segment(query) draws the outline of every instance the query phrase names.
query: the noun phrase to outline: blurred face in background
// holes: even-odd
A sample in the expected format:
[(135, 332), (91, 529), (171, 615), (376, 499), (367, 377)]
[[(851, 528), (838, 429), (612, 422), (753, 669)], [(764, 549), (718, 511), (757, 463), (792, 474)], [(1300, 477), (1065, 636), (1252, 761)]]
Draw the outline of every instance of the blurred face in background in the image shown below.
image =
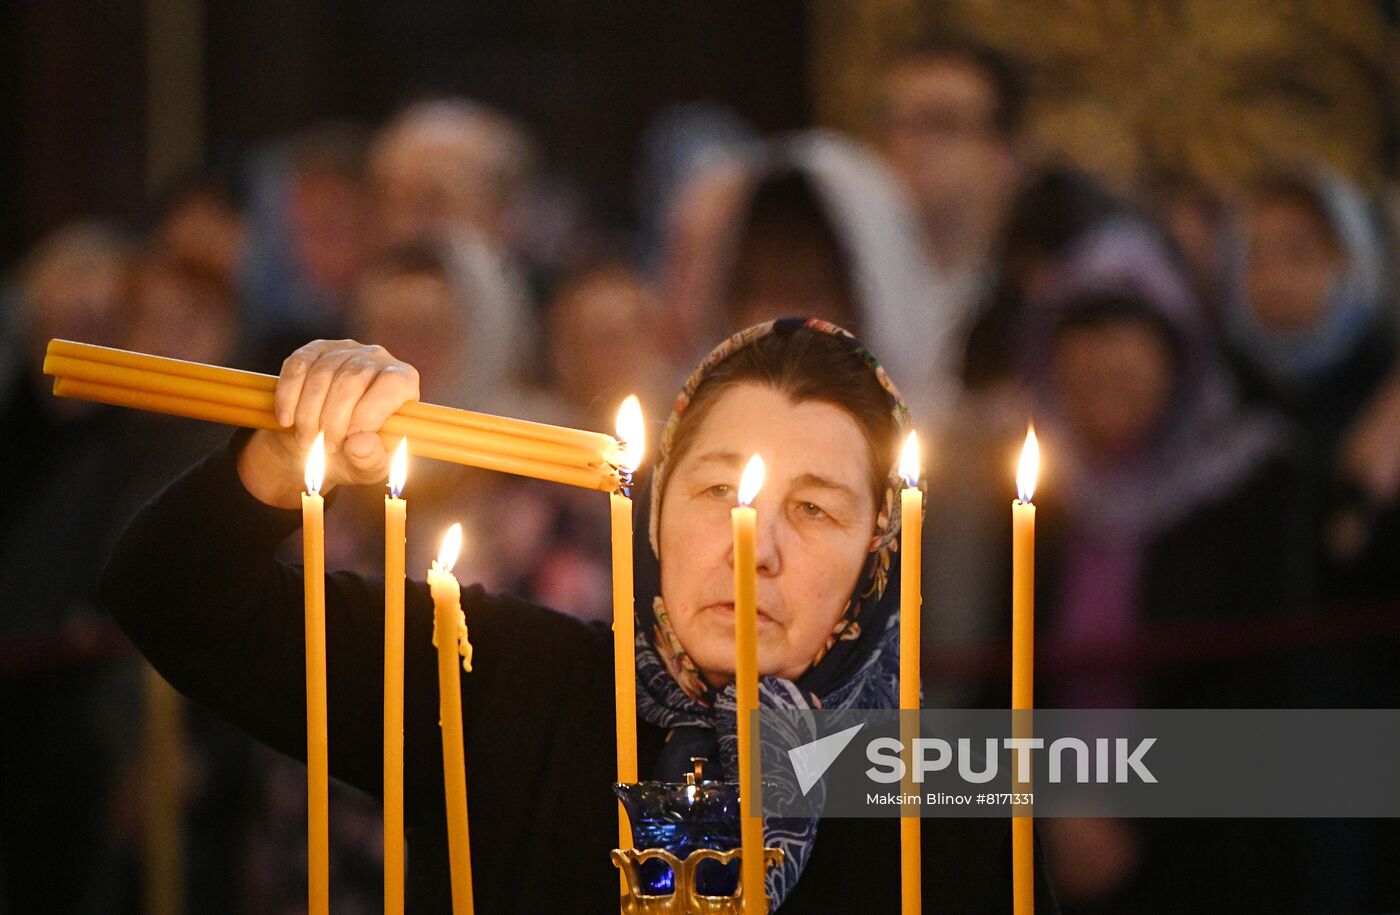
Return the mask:
[(380, 241), (387, 246), (444, 238), (468, 229), (495, 244), (505, 243), (512, 201), (533, 153), (520, 130), (504, 118), (472, 106), (444, 103), (407, 114), (386, 128), (372, 151), (370, 169)]
[(617, 405), (629, 392), (642, 395), (656, 383), (663, 369), (663, 361), (652, 330), (658, 309), (651, 293), (638, 275), (621, 266), (608, 266), (589, 273), (563, 287), (550, 305), (548, 321), (552, 370), (563, 393), (587, 410), (594, 409), (610, 418)]
[(1143, 320), (1122, 319), (1065, 327), (1058, 332), (1053, 350), (1053, 375), (1059, 402), (1075, 436), (1095, 454), (1108, 458), (1128, 456), (1147, 443), (1164, 415), (1173, 389), (1177, 369), (1171, 348), (1158, 329)]
[(1005, 205), (1016, 179), (1015, 156), (1009, 139), (997, 128), (997, 90), (974, 62), (954, 57), (929, 56), (908, 58), (890, 69), (883, 79), (879, 132), (886, 159), (905, 182), (930, 228), (978, 215), (988, 219)]
[(232, 294), (222, 283), (219, 276), (199, 266), (167, 258), (147, 260), (137, 268), (132, 298), (128, 346), (136, 351), (209, 364), (226, 364), (232, 357), (237, 340), (237, 316)]
[(1301, 332), (1313, 327), (1324, 314), (1332, 284), (1345, 268), (1346, 260), (1331, 231), (1319, 212), (1304, 201), (1281, 196), (1265, 196), (1251, 202), (1247, 210), (1248, 260), (1246, 280), (1249, 304), (1258, 320), (1265, 328), (1280, 332)]
[(41, 244), (25, 277), (24, 294), (29, 330), (29, 355), (38, 364), (50, 338), (59, 338), (106, 345), (118, 345), (126, 305), (128, 253), (115, 236), (103, 229), (76, 227), (60, 231)]
[(836, 247), (801, 233), (786, 238), (773, 232), (756, 233), (744, 241), (737, 254), (732, 277), (729, 310), (731, 317), (727, 332), (731, 333), (768, 320), (799, 315), (820, 318), (860, 333), (861, 327)]
[(722, 296), (724, 249), (728, 234), (742, 208), (749, 181), (745, 171), (735, 163), (711, 166), (692, 178), (680, 188), (667, 214), (665, 258), (660, 283), (664, 300), (679, 319), (679, 327), (669, 333), (666, 344), (679, 356), (713, 332), (707, 325), (716, 303)]
[(820, 318), (859, 332), (859, 318), (846, 251), (836, 228), (842, 214), (824, 197), (811, 177), (797, 170), (781, 170), (767, 176), (756, 184), (735, 238), (727, 291), (728, 333), (775, 318), (803, 315)]
[(159, 247), (181, 260), (217, 275), (226, 284), (233, 283), (243, 256), (246, 235), (244, 219), (233, 204), (216, 193), (204, 191), (191, 194), (172, 209), (157, 228), (155, 234)]
[(349, 318), (352, 332), (356, 339), (371, 341), (386, 348), (397, 358), (418, 368), (424, 380), (424, 399), (432, 398), (429, 387), (433, 380), (452, 377), (449, 369), (464, 354), (467, 329), (463, 308), (456, 298), (458, 292), (441, 273), (423, 270), (372, 269), (357, 288)]
[(348, 176), (326, 169), (311, 169), (294, 174), (291, 185), (289, 219), (293, 244), (297, 260), (317, 286), (339, 298), (349, 293), (366, 256), (365, 233), (367, 222), (367, 203), (362, 185)]

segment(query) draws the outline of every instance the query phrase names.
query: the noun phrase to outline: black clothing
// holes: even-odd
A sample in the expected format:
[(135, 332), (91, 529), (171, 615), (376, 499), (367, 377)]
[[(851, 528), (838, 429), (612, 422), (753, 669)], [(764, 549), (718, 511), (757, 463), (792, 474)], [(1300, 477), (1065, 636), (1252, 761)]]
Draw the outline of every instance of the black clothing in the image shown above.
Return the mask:
[[(1318, 377), (1291, 386), (1272, 377), (1245, 353), (1236, 349), (1227, 353), (1245, 401), (1276, 412), (1293, 425), (1303, 446), (1307, 472), (1319, 494), (1313, 535), (1319, 597), (1326, 601), (1384, 600), (1400, 596), (1400, 579), (1393, 559), (1400, 547), (1400, 505), (1374, 505), (1361, 489), (1338, 472), (1338, 453), (1347, 433), (1394, 369), (1396, 358), (1394, 331), (1388, 322), (1378, 321), (1336, 365)], [(1359, 528), (1357, 543), (1344, 554), (1328, 544), (1327, 529), (1344, 518)]]
[[(608, 629), (473, 586), (462, 588), (462, 602), (474, 647), (473, 672), (461, 676), (475, 895), (479, 912), (616, 912), (618, 879), (607, 855), (616, 838), (612, 639)], [(303, 569), (275, 561), (276, 547), (299, 526), (300, 513), (260, 504), (239, 482), (234, 461), (245, 435), (241, 433), (145, 506), (123, 537), (103, 578), (102, 597), (130, 636), (175, 687), (289, 756), (305, 759)], [(345, 573), (331, 573), (326, 584), (330, 768), (333, 775), (378, 797), (382, 789), (383, 582)], [(405, 814), (409, 837), (407, 889), (411, 912), (451, 910), (431, 599), (425, 582), (409, 580), (406, 590)], [(898, 912), (898, 828), (894, 820), (825, 820), (811, 860), (781, 912)], [(929, 911), (1010, 912), (1010, 830), (1006, 819), (925, 821), (925, 903)], [(650, 771), (665, 735), (643, 720), (639, 725), (640, 769)], [(1055, 903), (1041, 872), (1039, 912), (1055, 912)]]

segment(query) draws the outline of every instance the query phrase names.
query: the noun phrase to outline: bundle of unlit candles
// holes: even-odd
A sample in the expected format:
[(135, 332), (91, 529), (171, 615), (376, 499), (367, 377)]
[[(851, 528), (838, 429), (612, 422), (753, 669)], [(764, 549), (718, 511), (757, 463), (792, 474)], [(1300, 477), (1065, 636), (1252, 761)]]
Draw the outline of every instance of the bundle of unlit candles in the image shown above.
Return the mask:
[[(274, 411), (275, 376), (56, 339), (49, 342), (43, 371), (55, 378), (54, 395), (257, 429), (280, 430)], [(611, 493), (619, 487), (619, 443), (613, 436), (417, 402), (406, 403), (385, 422), (379, 434), (388, 447), (396, 447), (400, 438), (407, 438), (410, 454)]]

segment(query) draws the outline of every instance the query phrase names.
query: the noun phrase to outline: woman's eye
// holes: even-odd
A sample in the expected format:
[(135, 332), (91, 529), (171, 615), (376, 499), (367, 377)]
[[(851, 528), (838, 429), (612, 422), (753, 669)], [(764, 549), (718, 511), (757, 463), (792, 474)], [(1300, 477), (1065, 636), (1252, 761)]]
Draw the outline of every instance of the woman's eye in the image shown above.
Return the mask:
[(721, 483), (710, 486), (706, 490), (707, 494), (716, 498), (723, 499), (728, 499), (733, 491), (733, 487), (729, 484), (725, 483)]
[(818, 505), (810, 501), (798, 502), (798, 511), (805, 517), (818, 519), (827, 517), (827, 513)]

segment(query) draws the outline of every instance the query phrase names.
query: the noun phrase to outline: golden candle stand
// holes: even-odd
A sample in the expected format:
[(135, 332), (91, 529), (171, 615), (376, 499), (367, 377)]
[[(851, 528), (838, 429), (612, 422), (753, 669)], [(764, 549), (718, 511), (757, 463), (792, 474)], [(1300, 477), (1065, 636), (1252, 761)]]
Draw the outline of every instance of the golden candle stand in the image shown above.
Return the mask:
[[(622, 898), (621, 911), (624, 915), (739, 915), (743, 912), (742, 881), (738, 882), (735, 892), (729, 896), (702, 895), (695, 888), (695, 873), (701, 863), (710, 859), (724, 866), (740, 859), (743, 851), (739, 848), (722, 851), (711, 849), (695, 849), (683, 861), (665, 849), (612, 849), (611, 860), (623, 873), (629, 890)], [(674, 876), (674, 890), (669, 895), (650, 895), (642, 892), (638, 868), (641, 863), (653, 859), (661, 860), (672, 868)], [(785, 852), (776, 848), (764, 848), (764, 858), (766, 867), (781, 866)]]
[[(742, 860), (742, 848), (736, 847), (727, 850), (696, 848), (683, 859), (666, 848), (612, 849), (611, 856), (612, 863), (622, 872), (627, 888), (621, 899), (621, 915), (741, 915), (744, 909), (742, 878), (731, 895), (706, 895), (699, 891), (698, 869), (708, 860), (723, 866)], [(655, 895), (643, 891), (646, 885), (640, 873), (641, 864), (657, 859), (669, 867), (673, 875), (672, 890), (669, 894)], [(692, 756), (693, 771), (685, 774), (684, 795), (691, 803), (703, 792), (716, 789), (717, 783), (705, 784), (702, 775), (705, 759)], [(784, 860), (783, 849), (764, 848), (764, 867), (781, 866)], [(631, 789), (668, 787), (649, 783), (646, 785), (617, 785), (619, 795), (627, 806), (627, 792)]]

